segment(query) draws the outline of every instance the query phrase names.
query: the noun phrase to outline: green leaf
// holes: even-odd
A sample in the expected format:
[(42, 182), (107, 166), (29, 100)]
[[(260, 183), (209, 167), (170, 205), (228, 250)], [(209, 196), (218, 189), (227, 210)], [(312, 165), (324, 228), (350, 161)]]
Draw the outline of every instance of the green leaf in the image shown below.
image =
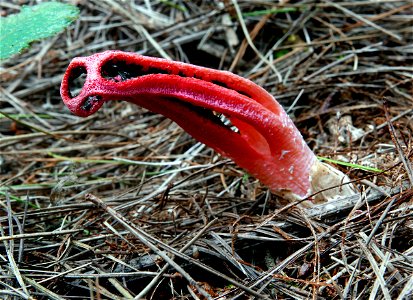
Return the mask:
[(350, 163), (342, 161), (332, 159), (324, 157), (317, 156), (317, 158), (321, 161), (325, 161), (349, 167), (356, 169), (360, 169), (365, 171), (369, 171), (379, 173), (383, 172), (385, 171), (377, 168), (376, 168), (365, 166), (357, 164)]
[(0, 18), (0, 59), (5, 59), (19, 52), (23, 49), (28, 47), (31, 42), (44, 38), (52, 36), (61, 31), (65, 28), (77, 18), (79, 14), (79, 10), (76, 6), (55, 2), (47, 2), (32, 6), (23, 6), (20, 13), (15, 14)]
[(279, 58), (285, 55), (290, 52), (290, 49), (282, 49), (280, 50), (279, 50), (274, 53), (274, 57), (277, 58)]

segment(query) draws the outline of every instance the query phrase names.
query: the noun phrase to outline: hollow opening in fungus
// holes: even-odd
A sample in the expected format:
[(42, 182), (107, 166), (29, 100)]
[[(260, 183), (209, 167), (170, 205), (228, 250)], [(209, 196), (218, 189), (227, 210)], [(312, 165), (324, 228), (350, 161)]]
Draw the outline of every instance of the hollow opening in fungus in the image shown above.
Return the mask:
[(159, 68), (149, 67), (145, 67), (141, 65), (120, 60), (109, 60), (102, 66), (101, 71), (101, 75), (103, 78), (111, 80), (117, 82), (124, 81), (142, 76), (153, 74), (170, 74), (164, 70)]
[(70, 98), (73, 98), (79, 95), (86, 81), (87, 73), (86, 68), (81, 66), (74, 68), (71, 72), (69, 78), (69, 87), (68, 85), (69, 90), (68, 90)]
[(92, 96), (88, 96), (81, 106), (81, 109), (88, 112), (89, 111), (91, 110), (94, 105), (102, 100), (102, 97), (98, 95), (90, 95)]
[(224, 114), (213, 111), (212, 112), (212, 113), (224, 126), (228, 128), (232, 131), (236, 133), (239, 133), (239, 129), (234, 125), (232, 124), (231, 119), (224, 115)]
[(199, 115), (217, 125), (223, 127), (230, 130), (235, 133), (240, 133), (240, 130), (231, 122), (230, 117), (223, 114), (210, 109), (195, 105), (191, 104), (192, 103), (185, 102), (177, 98), (171, 97), (163, 97), (163, 99), (168, 101), (179, 102), (181, 106), (185, 106), (189, 109), (195, 114)]
[(228, 85), (226, 83), (216, 80), (212, 80), (211, 82), (216, 85), (226, 88), (228, 88)]
[(201, 106), (197, 106), (173, 97), (162, 97), (165, 101), (172, 102), (176, 102), (166, 105), (179, 105), (185, 107), (191, 111), (191, 115), (199, 117), (197, 123), (193, 126), (202, 126), (206, 120), (218, 126), (227, 130), (232, 134), (237, 135), (248, 142), (250, 147), (254, 149), (259, 154), (265, 156), (272, 156), (270, 146), (268, 142), (263, 135), (252, 126), (234, 117)]
[[(219, 141), (223, 135), (227, 137), (234, 142), (234, 147), (238, 149), (242, 154), (242, 149), (237, 147), (235, 144), (240, 143), (241, 146), (245, 142), (247, 142), (250, 148), (254, 149), (257, 156), (261, 158), (266, 157), (271, 157), (273, 156), (269, 142), (266, 139), (261, 133), (252, 126), (237, 118), (211, 109), (185, 102), (179, 99), (172, 98), (168, 98), (169, 101), (179, 102), (177, 104), (171, 103), (171, 105), (185, 107), (191, 111), (192, 120), (195, 127), (202, 128), (206, 122), (214, 124), (216, 129), (211, 130), (211, 126), (209, 126), (209, 132), (205, 132), (203, 135), (210, 136), (211, 141), (211, 145), (217, 145), (219, 149), (220, 142)], [(223, 128), (227, 133), (224, 135), (224, 132), (217, 127)], [(180, 125), (179, 119), (174, 120)], [(221, 137), (215, 136), (215, 135), (220, 133)], [(198, 115), (198, 119), (194, 117)], [(188, 127), (186, 130), (190, 132)]]
[[(198, 74), (187, 75), (184, 71), (180, 70), (175, 74), (173, 74), (167, 70), (161, 68), (148, 66), (144, 66), (139, 64), (128, 62), (124, 60), (115, 59), (111, 59), (104, 63), (102, 67), (100, 72), (102, 77), (109, 80), (116, 82), (120, 82), (146, 75), (157, 74), (176, 75), (185, 78), (187, 77), (202, 80), (206, 80), (201, 76), (196, 75)], [(210, 80), (209, 82), (221, 87), (231, 89), (248, 98), (253, 98), (247, 92), (236, 89), (234, 87), (230, 87), (225, 83), (221, 81), (217, 80)]]

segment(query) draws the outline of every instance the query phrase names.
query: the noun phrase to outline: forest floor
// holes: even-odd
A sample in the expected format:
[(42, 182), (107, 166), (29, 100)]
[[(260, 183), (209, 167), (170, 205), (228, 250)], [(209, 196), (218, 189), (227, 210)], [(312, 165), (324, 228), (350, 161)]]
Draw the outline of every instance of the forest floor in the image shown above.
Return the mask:
[[(31, 48), (3, 62), (0, 71), (0, 299), (293, 299), (408, 299), (413, 293), (413, 171), (413, 5), (411, 1), (382, 0), (334, 1), (162, 1), (78, 0), (69, 2), (80, 8), (80, 18), (56, 37), (33, 43)], [(221, 70), (229, 70), (253, 81), (271, 93), (285, 108), (312, 150), (351, 178), (359, 192), (348, 204), (333, 211), (326, 205), (319, 214), (294, 204), (286, 206), (262, 184), (233, 163), (192, 138), (171, 120), (126, 102), (109, 103), (95, 114), (86, 118), (75, 117), (63, 104), (59, 92), (61, 79), (71, 59), (78, 56), (85, 56), (109, 49), (130, 51), (150, 56), (163, 57)], [(22, 4), (34, 4), (30, 1), (11, 0), (0, 5), (2, 16), (17, 13)]]

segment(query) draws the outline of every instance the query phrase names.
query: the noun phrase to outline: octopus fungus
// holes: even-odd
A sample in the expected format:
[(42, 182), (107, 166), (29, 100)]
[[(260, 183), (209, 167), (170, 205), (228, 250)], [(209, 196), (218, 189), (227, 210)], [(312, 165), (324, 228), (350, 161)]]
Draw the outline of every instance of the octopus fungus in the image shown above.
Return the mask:
[(133, 53), (118, 51), (106, 51), (86, 57), (79, 57), (73, 59), (64, 75), (61, 86), (61, 96), (67, 107), (76, 115), (83, 117), (93, 114), (108, 100), (124, 100), (161, 114), (173, 120), (193, 137), (212, 148), (222, 155), (231, 159), (242, 168), (270, 188), (272, 192), (290, 201), (304, 199), (314, 194), (306, 203), (310, 205), (355, 193), (346, 175), (329, 165), (320, 162), (304, 141), (300, 133), (282, 107), (268, 92), (251, 81), (226, 71), (221, 71), (163, 59), (143, 56)]

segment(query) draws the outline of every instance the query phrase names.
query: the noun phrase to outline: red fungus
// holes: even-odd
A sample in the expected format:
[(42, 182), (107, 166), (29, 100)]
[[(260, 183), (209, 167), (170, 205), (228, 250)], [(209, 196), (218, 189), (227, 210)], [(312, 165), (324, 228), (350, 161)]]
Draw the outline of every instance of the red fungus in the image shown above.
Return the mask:
[[(107, 51), (87, 57), (80, 57), (72, 60), (63, 78), (61, 86), (61, 95), (65, 104), (76, 115), (86, 117), (96, 112), (104, 102), (111, 100), (125, 100), (170, 118), (196, 139), (211, 147), (224, 156), (231, 159), (270, 188), (273, 192), (290, 200), (297, 200), (322, 190), (347, 182), (348, 178), (339, 171), (318, 161), (285, 111), (267, 91), (250, 81), (232, 73), (156, 58), (142, 56), (137, 54), (118, 51)], [(319, 194), (314, 201), (324, 201), (339, 196), (353, 193), (352, 186), (345, 185)]]

